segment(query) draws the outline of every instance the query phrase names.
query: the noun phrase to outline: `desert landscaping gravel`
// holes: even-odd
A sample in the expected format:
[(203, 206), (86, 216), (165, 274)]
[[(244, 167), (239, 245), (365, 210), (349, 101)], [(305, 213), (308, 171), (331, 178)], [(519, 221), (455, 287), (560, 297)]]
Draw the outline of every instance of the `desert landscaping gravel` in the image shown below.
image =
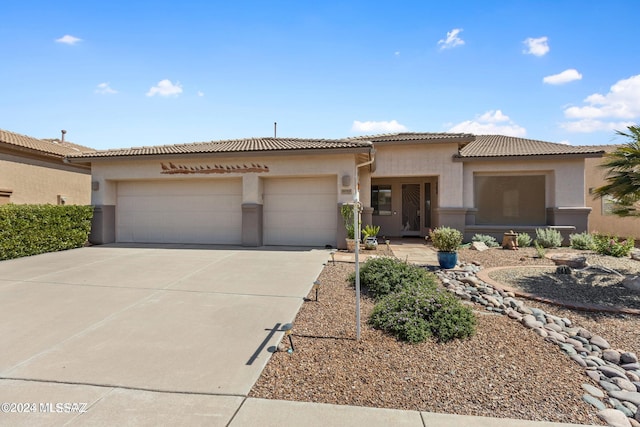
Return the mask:
[[(328, 264), (319, 277), (321, 287), (317, 303), (312, 290), (294, 322), (294, 352), (276, 352), (252, 390), (250, 396), (266, 398), (486, 416), (601, 425), (594, 408), (582, 400), (584, 382), (598, 386), (586, 376), (584, 370), (552, 344), (507, 316), (491, 314), (477, 307), (477, 333), (471, 339), (443, 344), (430, 341), (415, 345), (407, 344), (369, 326), (367, 320), (374, 303), (364, 293), (361, 300), (362, 332), (360, 341), (355, 340), (355, 291), (345, 280), (355, 265), (347, 263)], [(613, 314), (586, 313), (537, 302), (526, 301), (528, 306), (541, 308), (547, 312), (571, 319), (574, 323), (606, 338), (613, 347), (640, 354), (640, 318)], [(467, 262), (476, 261), (484, 267), (508, 266), (553, 265), (550, 260), (534, 258), (535, 250), (528, 248), (518, 251), (495, 249), (481, 252), (464, 249), (460, 251), (460, 259)], [(628, 268), (638, 268), (639, 262), (628, 259)]]

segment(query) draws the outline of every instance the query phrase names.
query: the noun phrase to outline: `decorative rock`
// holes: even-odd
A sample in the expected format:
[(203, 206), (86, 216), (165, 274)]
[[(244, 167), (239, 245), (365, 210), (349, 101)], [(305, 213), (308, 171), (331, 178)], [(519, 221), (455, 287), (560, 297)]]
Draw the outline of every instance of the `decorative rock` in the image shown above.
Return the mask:
[(634, 381), (633, 384), (636, 385), (637, 391), (639, 391), (640, 393), (640, 382), (638, 382)]
[(579, 365), (583, 367), (587, 367), (587, 365), (583, 358), (581, 356), (577, 355), (572, 355), (571, 358), (573, 360)]
[(474, 276), (469, 276), (461, 279), (460, 282), (465, 283), (472, 285), (480, 285), (482, 282)]
[(603, 410), (607, 408), (606, 407), (604, 403), (595, 397), (589, 394), (584, 394), (582, 397), (583, 401), (590, 404), (599, 410)]
[(586, 257), (582, 256), (576, 256), (572, 254), (557, 254), (551, 256), (550, 259), (557, 265), (565, 265), (575, 269), (579, 269), (586, 268), (588, 265), (586, 261)]
[(630, 255), (632, 259), (640, 261), (640, 249), (632, 249)]
[(623, 287), (634, 292), (640, 292), (640, 276), (634, 276), (632, 277), (628, 277), (624, 279), (619, 283), (621, 283)]
[(547, 330), (548, 336), (553, 338), (556, 342), (565, 342), (566, 340), (566, 338), (561, 334), (551, 330)]
[(582, 328), (579, 328), (578, 333), (579, 336), (588, 340), (592, 338), (592, 333), (586, 329)]
[(620, 400), (630, 402), (637, 406), (640, 406), (640, 392), (632, 392), (622, 390), (624, 391), (609, 391), (608, 393), (610, 396)]
[(598, 417), (610, 426), (613, 427), (631, 427), (631, 424), (626, 415), (622, 412), (618, 410), (614, 409), (604, 409), (597, 412)]
[(544, 325), (544, 328), (558, 333), (562, 331), (562, 327), (554, 323), (548, 323)]
[(640, 370), (640, 363), (625, 363), (620, 365), (623, 369), (628, 370)]
[(622, 404), (626, 407), (634, 414), (637, 412), (638, 412), (638, 406), (637, 406), (630, 402), (622, 402)]
[(640, 375), (639, 375), (632, 371), (626, 371), (625, 374), (629, 380), (629, 381), (634, 382), (639, 382), (640, 380)]
[(572, 323), (570, 319), (566, 318), (561, 318), (561, 320), (565, 325), (567, 327), (571, 327)]
[(603, 380), (605, 379), (599, 381), (599, 385), (608, 392), (617, 391), (621, 391), (619, 387), (612, 383), (607, 380)]
[(620, 363), (620, 358), (621, 356), (619, 352), (615, 350), (611, 349), (607, 349), (603, 351), (602, 355), (602, 359), (603, 359), (612, 363), (616, 364), (616, 365)]
[(523, 325), (529, 328), (542, 328), (543, 326), (542, 322), (537, 321), (535, 317), (534, 316), (529, 314), (524, 316), (521, 321)]
[(616, 385), (622, 390), (634, 392), (638, 391), (637, 390), (636, 386), (631, 382), (625, 379), (616, 377), (615, 378), (611, 378), (611, 382)]
[(595, 335), (590, 338), (590, 343), (597, 346), (602, 349), (606, 349), (610, 348), (610, 346), (608, 342), (603, 338), (597, 335)]
[(590, 355), (585, 358), (594, 362), (599, 366), (604, 366), (605, 364), (605, 362), (601, 359), (598, 357)]
[(522, 319), (523, 315), (520, 313), (512, 309), (510, 309), (506, 311), (506, 312), (508, 316), (509, 317), (513, 319), (520, 320)]
[(575, 348), (569, 344), (563, 343), (559, 343), (560, 348), (566, 353), (571, 356), (573, 355), (577, 355), (577, 352)]
[(600, 371), (589, 370), (587, 371), (586, 372), (587, 376), (588, 376), (593, 380), (597, 382), (600, 381), (601, 375), (599, 372)]
[(614, 403), (613, 407), (618, 410), (622, 412), (628, 417), (632, 417), (634, 416), (634, 412), (633, 412), (622, 404), (623, 403), (619, 402), (615, 404)]
[(595, 397), (600, 398), (604, 398), (605, 396), (604, 392), (598, 388), (592, 385), (587, 383), (582, 383), (582, 388), (588, 393)]
[(635, 420), (635, 418), (628, 418), (629, 421), (632, 427), (640, 427), (640, 422)]
[(534, 328), (533, 331), (538, 335), (543, 338), (546, 338), (548, 335), (547, 331), (545, 329), (541, 328)]
[(634, 369), (640, 369), (640, 365), (638, 362), (638, 358), (635, 353), (629, 352), (623, 352), (625, 353), (621, 353), (620, 361), (624, 364), (636, 364), (639, 366), (638, 367)]
[(470, 249), (480, 251), (484, 251), (489, 249), (489, 247), (483, 242), (475, 241), (471, 243)]

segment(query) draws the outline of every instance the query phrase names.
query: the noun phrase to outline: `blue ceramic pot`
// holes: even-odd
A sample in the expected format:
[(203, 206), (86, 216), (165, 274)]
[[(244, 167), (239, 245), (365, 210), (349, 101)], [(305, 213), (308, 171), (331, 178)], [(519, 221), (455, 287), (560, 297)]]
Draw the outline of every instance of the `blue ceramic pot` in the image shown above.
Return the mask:
[(450, 269), (455, 267), (457, 263), (457, 252), (437, 252), (438, 261), (441, 268), (446, 269)]

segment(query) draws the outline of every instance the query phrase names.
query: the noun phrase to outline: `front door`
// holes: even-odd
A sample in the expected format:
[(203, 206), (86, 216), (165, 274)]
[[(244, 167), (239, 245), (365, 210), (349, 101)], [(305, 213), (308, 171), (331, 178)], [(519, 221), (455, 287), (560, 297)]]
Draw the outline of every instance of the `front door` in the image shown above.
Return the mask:
[(402, 184), (402, 219), (401, 236), (419, 236), (421, 233), (421, 220), (420, 216), (421, 197), (420, 184)]

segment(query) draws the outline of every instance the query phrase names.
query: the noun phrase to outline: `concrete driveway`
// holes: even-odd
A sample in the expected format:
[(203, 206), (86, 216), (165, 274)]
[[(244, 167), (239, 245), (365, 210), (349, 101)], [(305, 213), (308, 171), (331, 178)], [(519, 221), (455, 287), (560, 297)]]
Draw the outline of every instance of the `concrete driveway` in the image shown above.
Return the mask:
[[(0, 413), (0, 424), (86, 424), (144, 424), (145, 414), (162, 415), (167, 425), (186, 411), (190, 413), (190, 424), (227, 424), (259, 376), (270, 355), (268, 348), (276, 344), (282, 336), (279, 326), (293, 319), (328, 257), (328, 251), (304, 249), (258, 249), (168, 245), (163, 247), (108, 245), (80, 249), (0, 262), (0, 402), (38, 403), (37, 414)], [(80, 417), (75, 410), (53, 414), (39, 403), (87, 403), (90, 409)]]

